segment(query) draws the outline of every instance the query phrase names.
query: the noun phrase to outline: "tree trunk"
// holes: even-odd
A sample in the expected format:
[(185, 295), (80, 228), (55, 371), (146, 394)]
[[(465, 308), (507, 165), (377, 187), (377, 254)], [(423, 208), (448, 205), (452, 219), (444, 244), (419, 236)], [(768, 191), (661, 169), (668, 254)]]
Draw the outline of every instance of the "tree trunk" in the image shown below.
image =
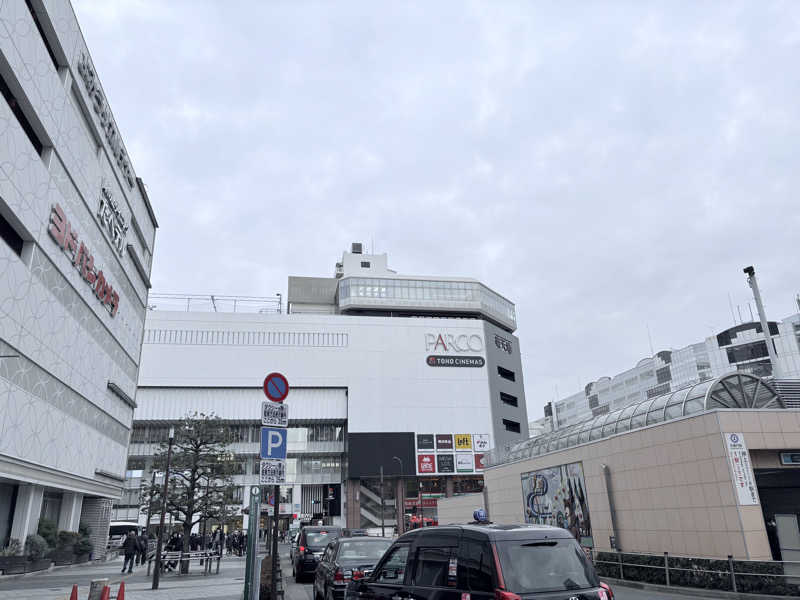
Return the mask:
[[(185, 521), (183, 525), (183, 545), (182, 549), (184, 553), (189, 552), (190, 546), (190, 539), (192, 524)], [(189, 560), (187, 559), (181, 561), (180, 570), (180, 574), (188, 574), (189, 570)]]

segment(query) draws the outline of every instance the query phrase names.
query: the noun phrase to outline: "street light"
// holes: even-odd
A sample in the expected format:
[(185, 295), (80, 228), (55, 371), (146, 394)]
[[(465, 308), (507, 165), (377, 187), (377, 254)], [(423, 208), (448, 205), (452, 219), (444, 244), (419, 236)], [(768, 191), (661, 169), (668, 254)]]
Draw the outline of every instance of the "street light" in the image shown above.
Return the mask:
[(152, 589), (154, 590), (158, 589), (159, 585), (161, 565), (161, 556), (163, 545), (163, 538), (165, 515), (167, 508), (167, 500), (169, 477), (169, 472), (175, 432), (174, 427), (170, 427), (169, 432), (168, 451), (165, 471), (164, 476), (163, 499), (158, 536), (155, 560), (155, 568), (153, 576)]

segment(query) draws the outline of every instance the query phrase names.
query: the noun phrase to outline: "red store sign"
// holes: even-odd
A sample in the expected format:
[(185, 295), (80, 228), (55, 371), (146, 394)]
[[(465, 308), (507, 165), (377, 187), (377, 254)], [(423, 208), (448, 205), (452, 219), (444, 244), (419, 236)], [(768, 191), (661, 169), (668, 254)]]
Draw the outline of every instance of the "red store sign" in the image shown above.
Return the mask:
[(436, 498), (411, 499), (406, 498), (404, 501), (404, 507), (407, 509), (415, 507), (419, 507), (420, 505), (424, 508), (438, 508), (438, 499)]
[(109, 311), (112, 317), (116, 315), (119, 305), (119, 296), (112, 286), (106, 279), (102, 270), (94, 267), (94, 258), (84, 243), (78, 241), (78, 232), (73, 229), (60, 205), (56, 204), (52, 209), (50, 219), (49, 234), (61, 248), (65, 252), (71, 257), (73, 265), (79, 272), (81, 276), (93, 289), (94, 294)]

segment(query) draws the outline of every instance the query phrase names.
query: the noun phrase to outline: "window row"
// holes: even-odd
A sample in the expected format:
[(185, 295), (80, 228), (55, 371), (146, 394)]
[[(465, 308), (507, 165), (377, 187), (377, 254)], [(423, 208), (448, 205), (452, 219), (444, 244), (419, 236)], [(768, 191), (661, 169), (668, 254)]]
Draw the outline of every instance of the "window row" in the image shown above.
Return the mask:
[(229, 331), (205, 330), (184, 330), (146, 329), (143, 342), (147, 344), (206, 345), (270, 346), (325, 347), (347, 347), (349, 342), (349, 335), (345, 333), (301, 332)]

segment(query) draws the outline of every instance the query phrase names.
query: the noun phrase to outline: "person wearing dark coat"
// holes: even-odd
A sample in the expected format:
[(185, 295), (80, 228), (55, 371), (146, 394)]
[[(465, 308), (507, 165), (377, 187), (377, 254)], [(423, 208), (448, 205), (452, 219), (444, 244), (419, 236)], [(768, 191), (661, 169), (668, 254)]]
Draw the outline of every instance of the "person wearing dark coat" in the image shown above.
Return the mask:
[(137, 561), (139, 565), (144, 565), (147, 559), (148, 540), (148, 536), (146, 532), (142, 531), (137, 539), (138, 546)]
[(131, 573), (134, 565), (135, 558), (139, 550), (138, 540), (134, 531), (129, 531), (129, 532), (122, 546), (122, 550), (124, 555), (124, 559), (122, 573), (124, 573), (127, 567), (129, 573)]

